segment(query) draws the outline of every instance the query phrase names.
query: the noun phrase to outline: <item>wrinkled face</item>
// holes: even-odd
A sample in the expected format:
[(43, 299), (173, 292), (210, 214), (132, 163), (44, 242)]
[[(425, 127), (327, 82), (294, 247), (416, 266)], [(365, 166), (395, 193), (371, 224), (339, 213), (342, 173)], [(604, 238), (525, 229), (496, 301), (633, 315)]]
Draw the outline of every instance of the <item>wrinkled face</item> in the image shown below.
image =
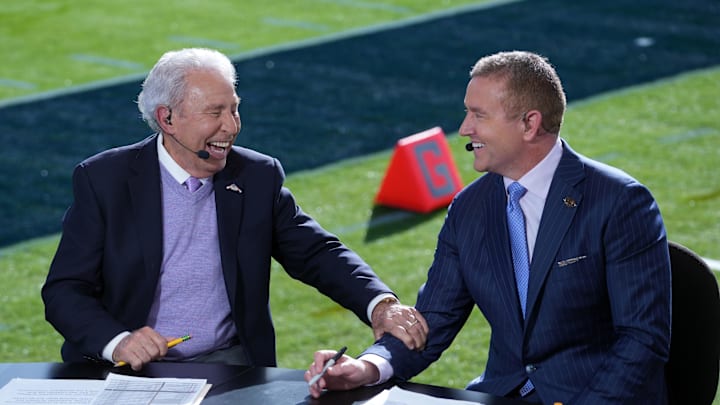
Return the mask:
[[(192, 150), (187, 150), (169, 136), (164, 136), (163, 144), (175, 161), (193, 176), (201, 178), (209, 177), (222, 170), (225, 166), (228, 154), (241, 128), (239, 113), (239, 99), (233, 85), (216, 72), (208, 71), (193, 71), (186, 76), (187, 88), (183, 101), (172, 109), (170, 124), (163, 126), (164, 131)], [(201, 160), (194, 151), (206, 150), (210, 158)]]
[(522, 165), (523, 149), (523, 137), (525, 126), (522, 117), (508, 117), (502, 105), (502, 101), (505, 96), (505, 85), (504, 80), (491, 77), (473, 77), (467, 87), (465, 99), (466, 114), (459, 131), (460, 135), (469, 137), (474, 147), (474, 169), (480, 172), (492, 172), (515, 179), (519, 178), (523, 173)]

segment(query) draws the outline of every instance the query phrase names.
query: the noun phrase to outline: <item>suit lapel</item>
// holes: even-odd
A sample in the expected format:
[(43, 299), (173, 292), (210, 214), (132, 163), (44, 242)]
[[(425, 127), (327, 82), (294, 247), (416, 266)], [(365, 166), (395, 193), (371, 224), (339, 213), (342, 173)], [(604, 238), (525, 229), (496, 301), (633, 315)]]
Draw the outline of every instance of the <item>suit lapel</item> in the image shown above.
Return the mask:
[(519, 334), (522, 330), (522, 314), (518, 297), (517, 286), (514, 275), (512, 257), (509, 242), (509, 236), (506, 217), (506, 194), (502, 177), (496, 176), (488, 209), (486, 229), (493, 231), (488, 232), (488, 252), (498, 260), (494, 277), (498, 286), (498, 293), (504, 303), (503, 307), (507, 312), (506, 319), (511, 319), (515, 321)]
[(223, 271), (231, 307), (235, 309), (235, 299), (238, 288), (238, 260), (239, 230), (241, 223), (245, 198), (244, 182), (241, 158), (232, 150), (228, 157), (226, 167), (214, 177), (214, 185), (220, 250)]
[(575, 186), (585, 178), (584, 166), (575, 153), (564, 141), (563, 144), (564, 151), (552, 181), (545, 204), (534, 249), (532, 262), (530, 266), (530, 274), (527, 301), (527, 315), (526, 320), (531, 318), (535, 304), (558, 250), (577, 211), (577, 206), (582, 202), (583, 194)]
[[(133, 214), (131, 219), (135, 224), (143, 251), (144, 260), (147, 271), (156, 281), (162, 264), (163, 248), (162, 205), (160, 165), (157, 154), (156, 136), (152, 136), (141, 148), (130, 166), (134, 173), (128, 180)], [(243, 210), (244, 192), (241, 176), (242, 169), (241, 159), (237, 153), (231, 151), (225, 169), (216, 175), (213, 181), (215, 195), (221, 260), (231, 308), (235, 308), (235, 293), (237, 289), (237, 261), (238, 231)]]
[(161, 186), (159, 162), (157, 154), (156, 135), (147, 140), (138, 152), (134, 161), (130, 163), (130, 167), (134, 174), (127, 180), (131, 199), (131, 209), (133, 214), (130, 218), (135, 224), (143, 253), (145, 266), (148, 274), (156, 279), (159, 275), (162, 261), (163, 247)]

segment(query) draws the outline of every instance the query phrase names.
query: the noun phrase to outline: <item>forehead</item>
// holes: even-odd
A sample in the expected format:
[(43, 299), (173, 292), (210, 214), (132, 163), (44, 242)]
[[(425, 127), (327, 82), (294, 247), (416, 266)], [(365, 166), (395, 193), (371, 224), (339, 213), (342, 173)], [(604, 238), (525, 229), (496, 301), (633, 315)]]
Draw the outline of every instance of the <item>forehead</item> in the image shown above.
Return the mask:
[(204, 70), (192, 71), (186, 75), (186, 81), (187, 84), (185, 98), (185, 102), (198, 106), (225, 105), (237, 103), (239, 100), (233, 84), (217, 72)]
[(466, 107), (470, 109), (492, 109), (501, 107), (503, 101), (505, 97), (505, 81), (501, 78), (490, 76), (477, 76), (472, 78), (468, 84), (466, 91), (465, 100)]

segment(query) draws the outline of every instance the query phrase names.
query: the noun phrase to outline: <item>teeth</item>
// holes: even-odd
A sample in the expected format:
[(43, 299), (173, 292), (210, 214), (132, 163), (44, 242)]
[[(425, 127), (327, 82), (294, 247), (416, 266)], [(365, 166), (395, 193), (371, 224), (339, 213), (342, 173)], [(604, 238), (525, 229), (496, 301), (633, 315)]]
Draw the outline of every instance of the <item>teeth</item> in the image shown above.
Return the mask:
[(473, 149), (474, 148), (479, 149), (484, 147), (484, 144), (482, 143), (476, 142), (472, 142)]
[(230, 144), (230, 142), (210, 142), (209, 145), (212, 146), (222, 148), (227, 148)]

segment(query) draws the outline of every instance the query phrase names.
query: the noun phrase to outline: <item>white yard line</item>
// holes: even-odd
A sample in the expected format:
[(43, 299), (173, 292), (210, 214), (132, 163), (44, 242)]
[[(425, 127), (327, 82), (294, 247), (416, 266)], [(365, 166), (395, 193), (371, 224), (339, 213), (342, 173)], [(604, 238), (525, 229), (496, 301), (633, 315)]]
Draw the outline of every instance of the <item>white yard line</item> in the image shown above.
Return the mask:
[(704, 260), (706, 264), (710, 267), (711, 270), (718, 272), (720, 272), (720, 260), (711, 259), (702, 257), (704, 258), (701, 259)]

